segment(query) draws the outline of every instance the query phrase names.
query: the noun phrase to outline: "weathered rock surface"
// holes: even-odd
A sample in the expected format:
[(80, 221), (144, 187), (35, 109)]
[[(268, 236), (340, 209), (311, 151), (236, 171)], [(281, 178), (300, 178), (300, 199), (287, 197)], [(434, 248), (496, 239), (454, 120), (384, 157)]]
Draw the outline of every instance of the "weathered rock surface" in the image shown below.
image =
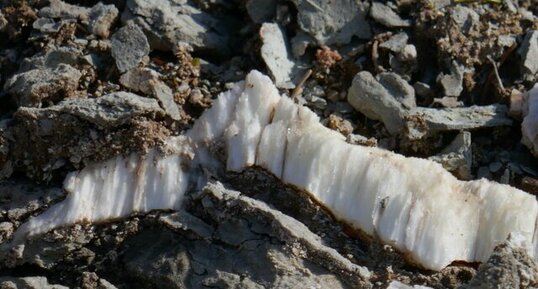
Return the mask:
[(177, 120), (181, 120), (181, 113), (177, 105), (174, 101), (174, 97), (172, 89), (159, 79), (158, 73), (149, 69), (135, 68), (128, 71), (128, 72), (121, 76), (120, 83), (126, 87), (131, 89), (137, 92), (141, 92), (156, 98), (161, 106), (172, 119)]
[(89, 13), (90, 9), (85, 7), (69, 4), (63, 1), (59, 0), (51, 0), (49, 6), (42, 8), (39, 12), (40, 17), (54, 18), (69, 19), (78, 19), (83, 21), (87, 21), (89, 17)]
[(523, 121), (521, 125), (522, 138), (521, 142), (530, 149), (530, 150), (536, 157), (538, 154), (538, 87), (536, 84), (528, 93), (527, 95), (522, 96), (521, 104), (522, 108)]
[[(477, 106), (439, 109), (416, 107), (408, 109), (399, 100), (398, 93), (391, 92), (391, 87), (378, 81), (370, 72), (364, 71), (356, 75), (348, 92), (348, 102), (358, 111), (370, 118), (376, 120), (381, 120), (391, 134), (403, 134), (412, 139), (420, 139), (425, 135), (434, 132), (452, 130), (462, 130), (486, 127), (510, 125), (512, 121), (507, 116), (508, 109), (502, 105)], [(406, 87), (405, 91), (411, 91)]]
[(411, 25), (411, 21), (403, 19), (395, 12), (388, 6), (380, 2), (373, 1), (370, 10), (370, 16), (379, 23), (389, 28), (408, 27)]
[(463, 286), (462, 289), (475, 289), (498, 288), (535, 288), (538, 284), (538, 266), (536, 262), (527, 252), (526, 246), (530, 245), (521, 240), (521, 236), (510, 236), (506, 242), (497, 246), (488, 261), (480, 266), (476, 276), (470, 281), (468, 285)]
[(356, 36), (362, 39), (369, 39), (372, 35), (369, 23), (365, 19), (368, 7), (362, 2), (351, 0), (339, 0), (335, 1), (319, 0), (292, 0), (299, 12), (297, 21), (301, 29), (315, 38), (319, 45), (344, 44), (349, 43), (352, 36)]
[(229, 44), (230, 38), (229, 33), (226, 27), (228, 23), (223, 19), (202, 11), (190, 5), (185, 1), (159, 0), (155, 1), (141, 0), (127, 0), (126, 7), (122, 15), (122, 21), (126, 22), (132, 20), (142, 28), (146, 34), (149, 42), (152, 49), (165, 50), (173, 50), (181, 41), (189, 44), (196, 49), (210, 51), (218, 55), (225, 56), (230, 52)]
[(538, 59), (534, 56), (538, 54), (538, 31), (534, 30), (528, 32), (525, 36), (521, 45), (518, 51), (522, 59), (521, 70), (526, 80), (531, 81), (535, 80), (538, 72)]
[(194, 198), (194, 210), (202, 219), (185, 213), (167, 216), (162, 220), (175, 232), (156, 230), (148, 230), (128, 241), (128, 249), (125, 254), (126, 268), (131, 274), (152, 285), (170, 288), (199, 288), (205, 286), (220, 288), (290, 288), (318, 286), (326, 288), (368, 288), (370, 274), (367, 269), (353, 264), (334, 250), (324, 246), (318, 237), (301, 223), (269, 207), (264, 203), (241, 195), (237, 192), (225, 190), (220, 184), (210, 184)]
[(449, 65), (450, 73), (446, 74), (441, 73), (438, 78), (438, 82), (441, 86), (443, 90), (445, 96), (458, 97), (463, 90), (463, 86), (464, 68), (461, 64), (460, 66), (456, 61), (452, 61)]
[(119, 14), (118, 9), (113, 5), (105, 5), (100, 2), (92, 7), (89, 13), (89, 21), (88, 26), (92, 34), (96, 35), (103, 38), (107, 38), (110, 34), (110, 29), (114, 22), (117, 18)]
[[(27, 176), (39, 180), (47, 180), (52, 177), (51, 173), (64, 167), (73, 165), (77, 167), (83, 163), (91, 161), (107, 159), (121, 153), (127, 153), (133, 150), (138, 150), (157, 145), (163, 137), (168, 135), (168, 130), (152, 120), (162, 118), (165, 113), (160, 107), (157, 100), (143, 97), (131, 93), (119, 92), (92, 99), (78, 99), (64, 101), (56, 105), (45, 108), (20, 108), (14, 115), (14, 125), (8, 128), (9, 133), (17, 140), (17, 144), (10, 144), (9, 160), (17, 160), (18, 169), (22, 169)], [(138, 141), (125, 142), (129, 138)]]
[(141, 62), (143, 58), (149, 54), (150, 48), (147, 38), (143, 32), (136, 24), (131, 23), (123, 27), (113, 34), (111, 41), (111, 49), (112, 57), (115, 59), (118, 70), (123, 73), (136, 66)]
[(288, 41), (284, 33), (285, 33), (279, 25), (274, 23), (264, 23), (260, 29), (260, 34), (263, 44), (261, 48), (261, 57), (265, 62), (274, 80), (277, 87), (290, 89), (295, 87), (300, 70), (292, 59), (289, 52)]
[(472, 156), (471, 141), (471, 133), (467, 131), (461, 131), (453, 141), (438, 154), (429, 158), (431, 160), (441, 163), (445, 169), (452, 172), (461, 179), (467, 180), (471, 179)]
[(46, 277), (19, 277), (21, 278), (13, 277), (0, 277), (0, 288), (11, 289), (69, 289), (69, 287), (53, 284), (55, 285), (49, 283)]
[(43, 68), (33, 69), (16, 75), (9, 79), (5, 84), (5, 88), (12, 96), (17, 105), (21, 107), (39, 107), (50, 102), (54, 103), (72, 95), (77, 88), (81, 75), (79, 71), (71, 66), (66, 64), (59, 64), (55, 69)]

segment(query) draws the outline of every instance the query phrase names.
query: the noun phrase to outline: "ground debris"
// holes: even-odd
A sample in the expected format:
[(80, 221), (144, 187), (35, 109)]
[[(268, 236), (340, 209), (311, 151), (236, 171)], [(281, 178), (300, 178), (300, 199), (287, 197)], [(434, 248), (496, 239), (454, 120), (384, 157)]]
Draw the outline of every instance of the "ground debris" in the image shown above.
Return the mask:
[[(489, 127), (511, 125), (512, 121), (507, 116), (507, 108), (502, 105), (478, 106), (438, 109), (421, 107), (407, 108), (398, 97), (384, 82), (378, 81), (370, 72), (361, 72), (356, 75), (348, 92), (348, 101), (355, 109), (372, 119), (381, 120), (391, 134), (401, 134), (413, 139), (419, 139), (428, 134), (441, 131), (474, 129), (484, 127)], [(403, 86), (413, 89), (409, 85)]]

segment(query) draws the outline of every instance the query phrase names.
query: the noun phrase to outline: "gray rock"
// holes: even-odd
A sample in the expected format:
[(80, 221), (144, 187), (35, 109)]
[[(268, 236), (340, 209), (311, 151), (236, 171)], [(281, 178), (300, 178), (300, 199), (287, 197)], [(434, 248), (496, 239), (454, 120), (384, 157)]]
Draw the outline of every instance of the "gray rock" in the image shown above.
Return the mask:
[(190, 209), (204, 216), (203, 220), (184, 214), (178, 220), (180, 224), (175, 234), (162, 230), (152, 229), (145, 231), (128, 241), (125, 257), (125, 267), (128, 273), (140, 279), (141, 283), (152, 287), (157, 286), (163, 288), (200, 288), (207, 286), (219, 288), (366, 288), (371, 285), (368, 281), (371, 273), (366, 269), (350, 262), (333, 249), (326, 247), (318, 236), (314, 234), (304, 225), (296, 220), (273, 209), (264, 203), (244, 196), (237, 192), (224, 189), (219, 183), (206, 186), (203, 191), (194, 195)]
[(398, 281), (392, 281), (388, 286), (386, 289), (434, 289), (432, 288), (427, 286), (417, 285), (407, 285)]
[(1, 11), (0, 12), (0, 32), (3, 32), (4, 30), (7, 26), (8, 22), (5, 18)]
[(480, 266), (476, 275), (468, 284), (462, 287), (462, 289), (475, 289), (498, 288), (536, 288), (538, 285), (538, 267), (534, 259), (528, 253), (524, 239), (517, 236), (510, 235), (506, 242), (497, 246), (494, 250), (488, 261)]
[(378, 82), (370, 72), (366, 71), (361, 71), (354, 78), (351, 86), (348, 92), (348, 101), (354, 108), (362, 113), (368, 118), (382, 121), (387, 129), (392, 134), (398, 134), (402, 128), (402, 120), (404, 117), (405, 111), (402, 106), (403, 105), (393, 97), (382, 84)]
[(382, 3), (374, 1), (372, 4), (370, 11), (370, 16), (377, 22), (389, 28), (407, 27), (411, 26), (411, 21), (402, 19), (401, 17), (388, 6)]
[(407, 33), (402, 32), (392, 36), (390, 39), (380, 44), (379, 47), (386, 50), (390, 51), (389, 59), (389, 63), (391, 67), (392, 71), (396, 72), (402, 76), (406, 79), (411, 79), (412, 74), (416, 68), (417, 62), (417, 53), (415, 45), (407, 44), (408, 38)]
[(51, 18), (72, 19), (77, 19), (82, 21), (86, 21), (89, 19), (89, 15), (90, 9), (85, 7), (69, 4), (64, 2), (60, 0), (50, 0), (50, 4), (39, 11), (38, 15), (41, 17)]
[(421, 82), (415, 82), (413, 85), (414, 90), (415, 88), (416, 95), (425, 98), (429, 98), (434, 96), (434, 93), (430, 86), (428, 84)]
[(254, 22), (260, 24), (266, 22), (270, 22), (276, 15), (277, 0), (247, 0), (246, 5), (247, 13)]
[(388, 90), (388, 93), (398, 100), (402, 104), (404, 108), (409, 109), (416, 107), (415, 90), (409, 83), (398, 74), (391, 72), (385, 72), (377, 75), (377, 79), (384, 88)]
[(78, 70), (67, 64), (60, 64), (54, 69), (45, 68), (43, 69), (34, 69), (21, 73), (15, 75), (6, 81), (5, 88), (8, 93), (11, 94), (16, 104), (20, 107), (40, 107), (45, 102), (51, 101), (55, 102), (73, 94), (76, 90), (80, 79), (82, 75)]
[(113, 5), (105, 5), (100, 2), (92, 7), (89, 13), (89, 21), (88, 26), (91, 33), (98, 36), (103, 38), (107, 38), (110, 34), (110, 29), (112, 25), (117, 18), (119, 13), (118, 9)]
[(461, 131), (451, 143), (438, 154), (429, 158), (431, 160), (441, 163), (444, 168), (453, 173), (461, 179), (467, 180), (471, 179), (472, 156), (471, 139), (471, 133), (467, 131)]
[(362, 2), (351, 0), (339, 0), (335, 1), (325, 0), (292, 0), (299, 11), (297, 21), (301, 29), (315, 38), (320, 45), (342, 44), (346, 44), (350, 42), (352, 35), (362, 39), (369, 39), (372, 35), (371, 29), (369, 24), (365, 19), (368, 6)]
[(423, 130), (423, 133), (440, 131), (461, 130), (466, 130), (489, 127), (506, 126), (510, 126), (513, 122), (508, 116), (508, 109), (505, 105), (493, 104), (495, 105), (462, 107), (438, 109), (432, 108), (425, 108), (419, 107), (409, 112), (409, 116), (413, 116), (414, 121), (409, 121), (406, 125), (408, 130), (417, 125), (421, 126), (426, 125), (419, 130)]
[(122, 15), (122, 22), (133, 21), (141, 27), (147, 35), (151, 48), (160, 50), (173, 51), (177, 44), (181, 42), (187, 43), (196, 49), (200, 49), (206, 51), (210, 51), (221, 56), (226, 56), (230, 53), (229, 42), (230, 39), (227, 19), (221, 18), (202, 11), (190, 5), (185, 1), (161, 0), (150, 1), (146, 0), (127, 0), (126, 7)]
[(177, 120), (181, 120), (181, 114), (177, 105), (174, 101), (173, 91), (163, 82), (159, 78), (158, 73), (151, 69), (139, 68), (133, 68), (120, 77), (120, 83), (126, 87), (131, 89), (137, 92), (141, 92), (147, 95), (150, 95), (156, 98), (159, 102), (161, 106), (172, 119)]
[(55, 33), (59, 32), (62, 27), (67, 24), (75, 22), (77, 20), (71, 19), (67, 20), (55, 21), (53, 19), (49, 18), (42, 17), (37, 19), (33, 22), (32, 27), (36, 30), (38, 30), (43, 33)]
[(466, 35), (469, 35), (470, 32), (477, 29), (480, 22), (480, 16), (472, 9), (463, 5), (455, 5), (450, 11), (450, 18), (453, 22), (457, 24), (461, 32)]
[(507, 108), (502, 105), (476, 106), (457, 108), (436, 109), (419, 107), (407, 108), (392, 94), (390, 90), (377, 80), (368, 71), (362, 71), (355, 76), (347, 96), (348, 102), (357, 110), (369, 118), (382, 121), (390, 134), (402, 134), (411, 139), (419, 139), (428, 134), (434, 132), (452, 130), (465, 130), (483, 127), (503, 126), (512, 124), (511, 119), (507, 117)]
[(538, 72), (538, 57), (535, 56), (538, 55), (538, 31), (535, 30), (527, 32), (527, 33), (518, 51), (521, 57), (521, 71), (526, 81), (534, 81)]
[(304, 55), (308, 46), (313, 43), (315, 43), (315, 39), (301, 31), (299, 31), (291, 40), (291, 44), (293, 56), (296, 58), (298, 58)]
[(156, 100), (142, 97), (132, 93), (122, 92), (115, 92), (98, 98), (90, 99), (67, 100), (46, 109), (28, 108), (21, 108), (18, 113), (23, 114), (39, 114), (62, 113), (68, 113), (94, 124), (98, 125), (103, 128), (117, 127), (126, 123), (133, 118), (142, 115), (161, 115), (165, 113), (160, 107)]
[(125, 87), (136, 92), (140, 92), (144, 94), (148, 95), (152, 93), (152, 88), (151, 83), (158, 82), (159, 80), (159, 75), (156, 71), (146, 68), (135, 68), (128, 71), (120, 77), (119, 82)]
[(177, 105), (174, 100), (173, 90), (169, 87), (163, 82), (159, 81), (154, 83), (151, 85), (152, 89), (152, 93), (154, 97), (158, 100), (161, 106), (172, 119), (177, 120), (181, 120), (181, 114), (179, 109)]
[(61, 286), (63, 285), (51, 284), (49, 283), (46, 277), (0, 277), (0, 288), (19, 289), (69, 289), (69, 287)]
[(44, 68), (49, 69), (54, 69), (58, 68), (62, 64), (66, 64), (75, 67), (78, 63), (80, 59), (82, 52), (76, 48), (70, 47), (59, 47), (47, 51), (41, 54), (34, 55), (30, 58), (24, 59), (20, 65), (18, 73), (20, 73), (35, 69), (40, 69)]
[(143, 58), (149, 54), (150, 48), (148, 41), (143, 31), (135, 24), (130, 23), (114, 33), (111, 39), (111, 51), (112, 55), (115, 60), (118, 70), (122, 73), (127, 71), (132, 68), (137, 66), (141, 62)]
[(403, 32), (398, 33), (392, 36), (386, 41), (380, 44), (379, 47), (382, 48), (387, 49), (395, 53), (400, 53), (405, 49), (409, 37), (408, 37), (407, 33)]
[(285, 88), (290, 89), (295, 87), (295, 83), (297, 82), (301, 72), (295, 63), (291, 58), (289, 54), (289, 50), (284, 32), (278, 24), (272, 23), (264, 23), (260, 29), (260, 34), (263, 44), (261, 48), (261, 56), (266, 64), (271, 75), (274, 79), (275, 85), (280, 88)]
[(450, 73), (448, 74), (441, 73), (437, 80), (439, 84), (443, 90), (444, 96), (451, 96), (458, 97), (463, 90), (463, 79), (465, 70), (464, 66), (460, 65), (455, 61), (451, 61), (449, 65), (449, 69)]

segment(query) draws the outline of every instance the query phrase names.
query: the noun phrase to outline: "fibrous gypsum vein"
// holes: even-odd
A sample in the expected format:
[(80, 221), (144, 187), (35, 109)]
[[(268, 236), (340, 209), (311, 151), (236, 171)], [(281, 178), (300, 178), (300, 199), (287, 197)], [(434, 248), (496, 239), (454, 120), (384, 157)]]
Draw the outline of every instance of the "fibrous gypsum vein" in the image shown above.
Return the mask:
[(200, 168), (218, 168), (220, 164), (211, 154), (211, 145), (222, 144), (226, 153), (226, 170), (237, 171), (255, 165), (265, 168), (283, 181), (306, 191), (340, 220), (399, 249), (425, 268), (439, 270), (456, 260), (471, 262), (486, 260), (496, 245), (502, 242), (511, 234), (518, 234), (527, 240), (530, 254), (535, 257), (538, 252), (538, 233), (537, 228), (538, 204), (534, 196), (509, 186), (483, 180), (459, 181), (437, 163), (425, 159), (409, 158), (381, 149), (348, 144), (342, 135), (321, 125), (317, 116), (307, 108), (296, 104), (287, 97), (281, 97), (270, 79), (254, 70), (230, 91), (221, 94), (211, 108), (198, 119), (192, 129), (182, 136), (169, 139), (169, 144), (177, 153), (163, 156), (154, 149), (145, 155), (120, 156), (105, 162), (92, 165), (71, 174), (65, 179), (64, 188), (69, 193), (66, 199), (21, 226), (15, 234), (15, 240), (23, 240), (28, 236), (46, 232), (60, 226), (82, 221), (98, 221), (127, 216), (134, 212), (145, 212), (155, 209), (179, 209), (186, 190), (200, 182)]

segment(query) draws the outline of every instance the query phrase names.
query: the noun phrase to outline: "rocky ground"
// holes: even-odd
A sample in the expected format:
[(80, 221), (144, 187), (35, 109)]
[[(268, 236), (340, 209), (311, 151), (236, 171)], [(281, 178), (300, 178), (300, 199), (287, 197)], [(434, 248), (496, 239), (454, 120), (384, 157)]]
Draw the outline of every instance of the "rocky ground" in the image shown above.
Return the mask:
[[(67, 173), (94, 162), (162, 145), (167, 137), (182, 134), (218, 95), (255, 68), (270, 75), (281, 90), (314, 110), (327, 126), (344, 134), (351, 143), (385, 148), (410, 156), (417, 156), (438, 161), (460, 179), (486, 178), (514, 186), (534, 194), (538, 194), (538, 161), (521, 141), (522, 98), (538, 79), (538, 2), (534, 0), (472, 1), (429, 0), (362, 1), (348, 0), (103, 0), (0, 0), (0, 244), (8, 242), (19, 225), (65, 197), (61, 184)], [(24, 252), (0, 260), (0, 288), (410, 288), (406, 284), (436, 288), (538, 288), (538, 267), (514, 239), (498, 246), (489, 261), (483, 264), (454, 264), (439, 272), (425, 271), (392, 248), (372, 238), (359, 235), (334, 220), (332, 216), (306, 196), (263, 171), (255, 168), (218, 177), (201, 191), (190, 193), (184, 209), (176, 212), (158, 211), (101, 224), (79, 224), (53, 231), (26, 242)], [(368, 101), (360, 97), (365, 94), (375, 96)]]

